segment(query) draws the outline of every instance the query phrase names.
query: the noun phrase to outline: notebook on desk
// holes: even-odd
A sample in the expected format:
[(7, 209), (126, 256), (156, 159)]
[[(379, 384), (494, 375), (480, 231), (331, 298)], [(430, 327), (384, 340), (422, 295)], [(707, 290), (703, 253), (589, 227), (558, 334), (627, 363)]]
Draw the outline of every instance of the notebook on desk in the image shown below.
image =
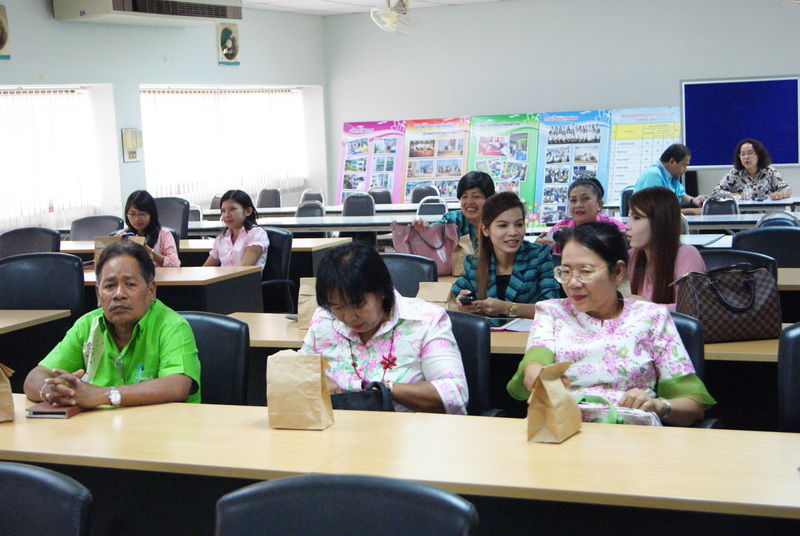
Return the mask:
[(31, 418), (45, 418), (66, 419), (80, 412), (82, 407), (78, 406), (53, 406), (48, 402), (44, 401), (27, 408), (26, 411), (26, 417)]

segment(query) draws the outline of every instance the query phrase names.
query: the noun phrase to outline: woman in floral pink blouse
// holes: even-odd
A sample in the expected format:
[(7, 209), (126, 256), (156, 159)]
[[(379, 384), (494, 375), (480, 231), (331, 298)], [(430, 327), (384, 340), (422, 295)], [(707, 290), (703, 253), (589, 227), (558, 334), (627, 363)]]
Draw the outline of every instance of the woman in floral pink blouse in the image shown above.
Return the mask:
[(382, 381), (390, 388), (396, 410), (465, 414), (468, 397), (467, 385), (460, 353), (455, 341), (449, 318), (443, 308), (421, 300), (403, 297), (394, 290), (388, 269), (375, 249), (363, 243), (354, 242), (331, 249), (323, 258), (317, 274), (316, 287), (317, 301), (320, 306), (315, 312), (300, 352), (311, 354), (320, 354), (328, 360), (328, 384), (330, 393), (362, 390), (369, 382)]
[[(571, 229), (564, 246), (561, 265), (555, 268), (556, 277), (569, 298), (539, 302), (524, 357), (507, 387), (510, 394), (521, 401), (529, 398), (532, 386), (543, 366), (557, 362), (572, 362), (564, 380), (573, 395), (599, 395), (621, 408), (628, 408), (654, 414), (666, 424), (687, 426), (700, 421), (706, 409), (716, 403), (696, 374), (667, 308), (662, 305), (623, 298), (616, 289), (625, 276), (627, 256), (623, 236), (612, 223), (591, 222)], [(589, 412), (584, 411), (584, 420), (591, 420)], [(647, 422), (647, 414), (642, 419), (634, 422)]]

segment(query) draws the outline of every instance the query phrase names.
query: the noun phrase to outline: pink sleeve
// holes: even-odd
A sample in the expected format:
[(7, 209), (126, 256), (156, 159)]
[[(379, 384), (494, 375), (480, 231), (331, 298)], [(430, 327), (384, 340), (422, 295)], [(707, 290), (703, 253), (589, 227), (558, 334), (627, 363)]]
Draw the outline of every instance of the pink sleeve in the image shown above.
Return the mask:
[[(694, 246), (688, 245), (681, 245), (678, 250), (674, 271), (674, 280), (678, 279), (687, 273), (692, 272), (706, 272), (706, 267), (702, 257), (699, 252)], [(671, 303), (666, 305), (670, 312), (676, 311), (676, 303)], [(676, 301), (679, 288), (679, 284), (675, 289)]]
[(180, 267), (181, 262), (178, 256), (177, 250), (173, 235), (169, 230), (162, 228), (159, 233), (159, 237), (154, 250), (155, 251), (164, 256), (163, 267)]

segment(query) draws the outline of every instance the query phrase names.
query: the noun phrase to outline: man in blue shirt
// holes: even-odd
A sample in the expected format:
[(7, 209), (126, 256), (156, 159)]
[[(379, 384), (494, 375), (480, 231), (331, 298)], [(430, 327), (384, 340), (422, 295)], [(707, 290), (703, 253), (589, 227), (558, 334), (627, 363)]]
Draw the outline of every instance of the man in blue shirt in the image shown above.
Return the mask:
[(672, 144), (662, 154), (659, 162), (653, 164), (644, 171), (635, 184), (634, 191), (653, 186), (661, 186), (671, 189), (681, 201), (681, 206), (690, 208), (685, 212), (698, 213), (700, 208), (708, 196), (703, 195), (695, 197), (687, 195), (684, 187), (679, 178), (684, 174), (690, 162), (691, 153), (685, 145), (679, 144)]

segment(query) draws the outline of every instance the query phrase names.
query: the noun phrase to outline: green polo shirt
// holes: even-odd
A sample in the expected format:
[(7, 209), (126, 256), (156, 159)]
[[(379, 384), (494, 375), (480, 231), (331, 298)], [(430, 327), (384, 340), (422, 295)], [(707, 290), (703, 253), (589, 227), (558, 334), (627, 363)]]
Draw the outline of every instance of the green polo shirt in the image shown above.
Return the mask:
[(39, 364), (49, 368), (58, 368), (73, 372), (79, 369), (87, 370), (83, 380), (99, 386), (130, 384), (180, 373), (190, 376), (194, 383), (186, 402), (200, 404), (200, 363), (192, 329), (186, 320), (159, 300), (155, 300), (143, 317), (134, 328), (131, 341), (119, 352), (107, 325), (101, 308), (82, 316), (66, 334), (64, 338)]

